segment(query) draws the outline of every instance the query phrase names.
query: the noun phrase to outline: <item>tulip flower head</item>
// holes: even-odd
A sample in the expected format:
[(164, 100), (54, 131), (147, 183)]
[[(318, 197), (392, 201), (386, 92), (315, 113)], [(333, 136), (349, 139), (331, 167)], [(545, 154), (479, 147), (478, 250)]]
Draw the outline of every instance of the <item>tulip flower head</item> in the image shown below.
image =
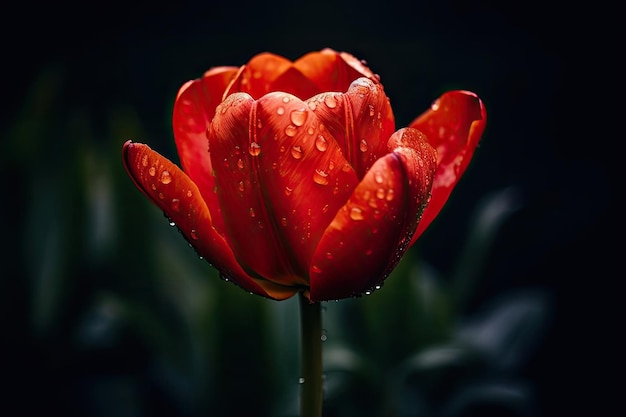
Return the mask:
[(468, 165), (486, 124), (485, 107), (475, 94), (465, 91), (447, 92), (408, 126), (396, 131), (392, 108), (378, 76), (352, 55), (327, 49), (305, 55), (294, 62), (270, 53), (259, 54), (241, 67), (217, 67), (181, 87), (174, 105), (173, 130), (182, 169), (146, 145), (129, 141), (123, 145), (123, 163), (134, 184), (173, 221), (190, 244), (219, 271), (221, 275), (249, 292), (280, 301), (302, 291), (312, 302), (358, 296), (381, 285), (408, 249), (435, 218)]

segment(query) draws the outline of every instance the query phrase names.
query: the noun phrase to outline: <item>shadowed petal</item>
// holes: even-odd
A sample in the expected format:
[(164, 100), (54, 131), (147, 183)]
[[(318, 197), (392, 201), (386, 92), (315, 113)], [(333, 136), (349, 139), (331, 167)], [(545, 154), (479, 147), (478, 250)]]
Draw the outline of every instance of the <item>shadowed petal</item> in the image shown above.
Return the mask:
[(237, 67), (219, 67), (207, 71), (202, 78), (187, 82), (179, 91), (173, 110), (173, 127), (176, 145), (181, 164), (185, 172), (197, 186), (213, 215), (214, 227), (221, 232), (223, 228), (220, 211), (214, 191), (215, 182), (208, 150), (207, 128), (215, 113), (215, 109), (219, 103), (226, 87), (237, 71)]
[(170, 161), (145, 145), (127, 141), (123, 148), (123, 160), (126, 170), (137, 187), (176, 224), (185, 238), (196, 250), (199, 255), (204, 257), (216, 267), (223, 275), (246, 290), (267, 297), (278, 299), (284, 299), (293, 295), (295, 290), (264, 282), (258, 282), (243, 271), (236, 261), (224, 238), (213, 228), (211, 215), (197, 187), (184, 172)]
[(434, 149), (427, 144), (421, 132), (411, 129), (401, 129), (388, 140), (391, 153), (376, 161), (325, 231), (313, 256), (310, 273), (310, 300), (317, 301), (342, 298), (359, 295), (381, 283), (396, 265), (409, 246), (409, 242), (428, 199), (436, 164)]
[(413, 238), (411, 244), (416, 240), (438, 214), (469, 164), (486, 125), (486, 111), (482, 102), (474, 93), (466, 91), (451, 91), (443, 95), (433, 103), (430, 109), (413, 121), (409, 126), (423, 132), (427, 137), (431, 145), (437, 150), (438, 158), (438, 165), (432, 191), (432, 198), (424, 213), (418, 229)]

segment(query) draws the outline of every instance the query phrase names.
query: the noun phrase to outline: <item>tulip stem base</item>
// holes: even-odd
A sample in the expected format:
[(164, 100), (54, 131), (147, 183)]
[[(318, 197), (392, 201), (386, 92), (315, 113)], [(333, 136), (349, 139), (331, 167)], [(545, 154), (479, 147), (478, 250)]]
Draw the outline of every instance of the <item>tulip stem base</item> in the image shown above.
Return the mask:
[(302, 292), (299, 295), (301, 334), (301, 366), (300, 389), (300, 417), (322, 417), (323, 390), (322, 385), (322, 374), (323, 370), (322, 361), (322, 327), (321, 306), (319, 302), (311, 302)]

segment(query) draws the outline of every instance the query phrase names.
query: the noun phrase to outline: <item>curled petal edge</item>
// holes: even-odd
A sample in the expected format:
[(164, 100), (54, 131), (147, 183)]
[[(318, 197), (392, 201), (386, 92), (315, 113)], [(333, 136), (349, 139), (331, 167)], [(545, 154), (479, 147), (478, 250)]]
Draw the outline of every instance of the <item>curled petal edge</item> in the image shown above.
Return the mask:
[(176, 165), (144, 144), (127, 141), (122, 148), (124, 166), (135, 186), (170, 218), (176, 224), (183, 235), (199, 254), (210, 262), (226, 278), (248, 291), (271, 299), (282, 300), (291, 297), (298, 291), (294, 288), (285, 287), (266, 281), (257, 279), (245, 273), (236, 261), (232, 251), (222, 236), (213, 228), (210, 212), (195, 183)]

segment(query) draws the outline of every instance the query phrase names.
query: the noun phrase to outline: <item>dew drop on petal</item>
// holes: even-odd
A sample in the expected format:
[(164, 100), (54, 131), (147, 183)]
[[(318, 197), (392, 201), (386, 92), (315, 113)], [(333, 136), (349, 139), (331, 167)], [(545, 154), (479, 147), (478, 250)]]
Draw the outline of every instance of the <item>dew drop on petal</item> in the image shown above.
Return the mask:
[(315, 265), (314, 264), (311, 268), (311, 269), (313, 273), (317, 273), (318, 274), (322, 272), (322, 269)]
[(286, 217), (282, 217), (281, 220), (281, 225), (284, 227), (286, 227), (288, 223), (287, 224), (287, 219)]
[(303, 155), (302, 147), (295, 145), (291, 148), (291, 154), (294, 159), (301, 159)]
[(254, 142), (251, 142), (249, 148), (249, 152), (251, 156), (258, 156), (261, 152), (261, 147), (258, 143)]
[(288, 103), (290, 101), (290, 97), (288, 96), (283, 96), (282, 100), (284, 104), (285, 103)]
[(240, 192), (243, 192), (245, 188), (244, 183), (243, 181), (240, 181), (238, 185), (238, 188)]
[(155, 176), (156, 172), (156, 168), (153, 166), (151, 166), (148, 171), (149, 175), (151, 176)]
[(383, 199), (385, 196), (385, 190), (382, 188), (378, 188), (376, 192), (376, 197), (379, 199)]
[(190, 233), (190, 237), (194, 240), (198, 240), (198, 235), (196, 229), (191, 229)]
[(315, 101), (310, 101), (307, 103), (309, 108), (313, 111), (315, 111), (317, 105)]
[(151, 189), (154, 191), (156, 191), (157, 188), (155, 183), (152, 183), (151, 185)]
[(180, 200), (175, 198), (176, 199), (172, 199), (171, 203), (171, 207), (174, 212), (179, 212), (180, 202)]
[(228, 168), (230, 166), (229, 162), (227, 158), (224, 158), (223, 162), (224, 166)]
[(433, 111), (437, 111), (439, 108), (440, 104), (439, 99), (437, 99), (431, 104), (431, 108)]
[(393, 200), (394, 196), (394, 191), (393, 189), (389, 189), (387, 192), (386, 196), (386, 200), (389, 201)]
[(368, 148), (368, 145), (365, 139), (363, 139), (360, 141), (359, 148), (361, 152), (366, 152)]
[(375, 115), (375, 111), (374, 106), (370, 104), (369, 106), (368, 104), (369, 109), (369, 113), (370, 117), (373, 117)]
[(328, 179), (328, 175), (325, 171), (317, 169), (316, 169), (313, 176), (314, 182), (320, 185), (327, 185), (329, 181)]
[(306, 120), (308, 116), (308, 112), (304, 109), (300, 109), (302, 110), (293, 110), (290, 115), (291, 122), (296, 126), (302, 126)]
[(313, 127), (309, 126), (307, 130), (307, 132), (309, 135), (313, 135), (315, 131)]
[(380, 184), (383, 183), (384, 178), (383, 177), (382, 173), (379, 171), (378, 171), (374, 174), (374, 178), (376, 182), (376, 183)]
[(328, 211), (329, 205), (327, 204), (323, 206), (322, 211), (324, 213), (326, 213)]
[(251, 218), (257, 217), (256, 216), (254, 209), (251, 207), (249, 210), (249, 214)]
[(283, 115), (285, 111), (284, 107), (280, 106), (279, 108), (278, 106), (277, 113), (279, 115)]
[(242, 160), (243, 159), (239, 159), (237, 163), (238, 168), (242, 169), (244, 168), (244, 164)]
[(193, 195), (191, 190), (188, 190), (186, 194), (188, 198), (191, 198), (192, 196)]
[(322, 152), (326, 151), (328, 147), (328, 143), (324, 136), (322, 135), (318, 135), (315, 143), (317, 149)]
[(162, 192), (159, 192), (158, 195), (159, 199), (164, 199), (165, 196), (164, 195)]
[(170, 174), (167, 170), (163, 170), (161, 174), (161, 176), (160, 180), (162, 184), (168, 184), (172, 182), (172, 178)]
[(235, 155), (239, 155), (240, 153), (240, 148), (237, 144), (235, 147)]
[(329, 94), (324, 97), (324, 102), (327, 107), (331, 109), (335, 108), (337, 105), (337, 103), (335, 97), (332, 95)]
[(147, 167), (148, 163), (148, 155), (146, 154), (144, 154), (141, 159), (141, 163), (143, 167)]
[(286, 196), (290, 196), (292, 194), (293, 190), (293, 189), (287, 186), (286, 185), (284, 192)]
[(363, 213), (361, 209), (356, 207), (354, 207), (350, 210), (350, 214), (349, 215), (351, 219), (356, 221), (363, 220), (364, 218)]
[(290, 137), (291, 137), (295, 136), (296, 132), (296, 126), (289, 124), (285, 129), (285, 134)]

